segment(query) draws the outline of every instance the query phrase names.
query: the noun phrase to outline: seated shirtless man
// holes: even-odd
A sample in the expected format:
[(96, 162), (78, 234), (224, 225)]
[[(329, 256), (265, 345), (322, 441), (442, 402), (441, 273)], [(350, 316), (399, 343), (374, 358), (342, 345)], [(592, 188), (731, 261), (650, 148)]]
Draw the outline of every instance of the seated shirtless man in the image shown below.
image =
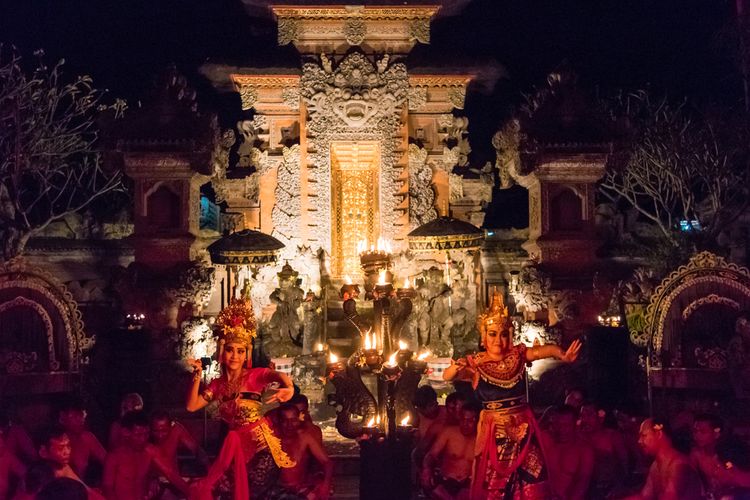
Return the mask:
[(71, 465), (73, 469), (80, 478), (87, 478), (87, 471), (92, 458), (103, 465), (106, 455), (106, 451), (94, 434), (87, 430), (85, 423), (87, 414), (83, 402), (72, 397), (64, 403), (59, 413), (59, 423), (65, 430), (70, 440), (71, 448)]
[(650, 468), (646, 482), (639, 495), (628, 497), (628, 500), (698, 500), (702, 498), (702, 490), (699, 476), (686, 457), (681, 454), (673, 447), (666, 420), (650, 418), (643, 421), (640, 428), (639, 444), (646, 454), (655, 458)]
[(189, 487), (174, 469), (162, 461), (157, 450), (153, 446), (148, 444), (149, 430), (149, 424), (148, 419), (142, 411), (134, 411), (126, 414), (121, 420), (122, 444), (107, 456), (104, 469), (103, 488), (108, 500), (131, 500), (149, 498), (149, 473), (152, 469), (157, 473), (163, 476), (176, 488), (182, 493), (187, 495)]
[[(72, 452), (71, 441), (63, 428), (58, 426), (48, 429), (43, 436), (39, 452), (41, 458), (52, 466), (55, 478), (67, 478), (72, 479), (86, 485), (71, 467), (71, 460)], [(94, 490), (87, 487), (88, 496), (89, 500), (102, 500), (105, 498)]]
[(576, 426), (577, 420), (577, 409), (567, 405), (562, 405), (554, 409), (550, 422), (550, 428), (544, 439), (544, 450), (548, 461), (550, 482), (556, 498), (568, 500), (586, 500), (594, 465), (594, 454), (592, 448), (585, 442), (578, 437)]
[[(322, 446), (312, 434), (301, 429), (300, 413), (296, 406), (287, 402), (280, 406), (278, 414), (279, 428), (279, 435), (283, 449), (296, 463), (296, 467), (280, 469), (280, 486), (271, 494), (271, 498), (277, 497), (288, 498), (325, 499), (329, 498), (332, 483), (333, 465)], [(309, 473), (310, 457), (315, 459), (323, 470), (323, 477), (312, 477)]]
[(447, 427), (437, 438), (425, 458), (421, 476), (421, 482), (424, 489), (430, 493), (430, 498), (442, 500), (455, 499), (469, 499), (472, 470), (479, 412), (478, 406), (472, 403), (464, 403), (458, 425)]
[(579, 437), (590, 445), (594, 453), (594, 465), (591, 490), (589, 496), (593, 500), (605, 499), (611, 492), (622, 484), (628, 472), (628, 456), (625, 442), (619, 430), (605, 426), (606, 411), (591, 403), (584, 403), (580, 411), (579, 430)]
[(150, 435), (153, 446), (159, 457), (164, 464), (172, 467), (175, 471), (179, 471), (179, 467), (177, 457), (178, 450), (182, 447), (192, 452), (201, 463), (207, 464), (207, 457), (205, 452), (194, 438), (182, 424), (171, 419), (168, 413), (163, 411), (159, 411), (152, 414), (150, 421)]
[(321, 428), (314, 423), (309, 412), (309, 400), (304, 394), (296, 394), (288, 401), (297, 407), (300, 413), (300, 418), (302, 423), (301, 430), (308, 432), (317, 439), (321, 445), (323, 441), (323, 436)]
[(5, 499), (11, 497), (12, 489), (19, 489), (21, 481), (25, 474), (25, 467), (19, 459), (15, 455), (7, 444), (7, 438), (10, 426), (0, 427), (0, 498)]

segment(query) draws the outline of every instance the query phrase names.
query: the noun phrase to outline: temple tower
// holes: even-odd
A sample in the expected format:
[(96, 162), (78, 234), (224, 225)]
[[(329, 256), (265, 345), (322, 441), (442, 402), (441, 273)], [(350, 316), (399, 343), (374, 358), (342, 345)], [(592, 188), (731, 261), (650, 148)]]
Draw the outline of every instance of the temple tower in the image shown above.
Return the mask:
[(416, 43), (429, 43), (430, 21), (440, 7), (436, 6), (275, 6), (270, 8), (278, 23), (278, 45), (293, 44), (305, 62), (300, 69), (276, 70), (272, 74), (249, 68), (210, 67), (205, 69), (217, 85), (234, 89), (241, 97), (243, 110), (253, 110), (253, 119), (242, 125), (248, 149), (248, 165), (255, 168), (259, 190), (257, 201), (249, 204), (238, 198), (227, 200), (231, 211), (242, 214), (244, 227), (258, 229), (279, 238), (291, 254), (303, 243), (313, 249), (322, 249), (330, 256), (329, 267), (332, 278), (361, 275), (356, 245), (363, 240), (373, 244), (380, 238), (391, 241), (394, 253), (406, 248), (407, 232), (447, 211), (450, 204), (461, 205), (459, 216), (481, 225), (481, 200), (488, 200), (492, 189), (452, 174), (452, 168), (467, 158), (466, 119), (454, 116), (453, 110), (462, 109), (471, 74), (435, 74), (408, 70), (403, 60)]

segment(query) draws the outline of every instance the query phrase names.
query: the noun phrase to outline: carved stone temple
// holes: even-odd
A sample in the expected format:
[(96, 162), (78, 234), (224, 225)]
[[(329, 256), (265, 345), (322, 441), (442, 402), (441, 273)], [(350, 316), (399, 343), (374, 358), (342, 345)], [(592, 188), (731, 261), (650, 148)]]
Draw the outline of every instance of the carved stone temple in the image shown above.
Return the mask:
[(429, 43), (431, 19), (439, 9), (435, 6), (408, 7), (404, 6), (371, 7), (367, 6), (296, 7), (272, 6), (272, 11), (278, 23), (278, 45), (292, 44), (300, 54), (300, 67), (265, 72), (251, 68), (208, 66), (203, 71), (221, 88), (239, 93), (243, 110), (251, 110), (254, 118), (240, 124), (249, 162), (238, 168), (257, 171), (257, 198), (249, 200), (243, 190), (244, 181), (225, 181), (228, 211), (237, 214), (240, 227), (255, 229), (274, 235), (292, 252), (301, 245), (323, 249), (330, 258), (330, 275), (335, 278), (361, 275), (357, 244), (361, 241), (375, 242), (380, 238), (392, 242), (394, 253), (405, 249), (407, 232), (449, 210), (477, 225), (482, 225), (481, 201), (489, 201), (491, 186), (454, 177), (451, 169), (467, 158), (465, 119), (454, 117), (454, 112), (462, 109), (471, 75), (411, 72), (403, 60), (416, 43)]

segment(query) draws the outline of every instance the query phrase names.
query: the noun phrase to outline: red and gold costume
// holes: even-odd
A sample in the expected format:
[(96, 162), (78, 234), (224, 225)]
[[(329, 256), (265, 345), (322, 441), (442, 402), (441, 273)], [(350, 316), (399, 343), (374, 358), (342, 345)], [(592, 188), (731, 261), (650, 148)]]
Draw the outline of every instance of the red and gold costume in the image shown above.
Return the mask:
[[(229, 425), (229, 430), (219, 455), (206, 476), (200, 482), (190, 499), (207, 500), (212, 499), (212, 488), (232, 465), (233, 495), (234, 500), (247, 500), (250, 496), (248, 474), (254, 472), (248, 469), (248, 465), (258, 452), (268, 451), (273, 459), (276, 467), (283, 468), (295, 467), (295, 463), (282, 449), (280, 440), (274, 433), (271, 421), (261, 414), (261, 395), (266, 386), (275, 382), (283, 382), (276, 371), (265, 368), (246, 368), (234, 383), (229, 383), (225, 373), (212, 381), (202, 393), (202, 397), (209, 402), (218, 401), (218, 416)], [(220, 351), (224, 344), (232, 343), (250, 346), (256, 332), (252, 308), (249, 298), (233, 300), (228, 307), (224, 309), (217, 319), (217, 323), (222, 330), (223, 335), (220, 341)]]
[[(546, 499), (552, 497), (547, 477), (547, 469), (541, 444), (539, 429), (533, 414), (525, 399), (526, 345), (512, 345), (495, 360), (486, 351), (466, 358), (467, 364), (473, 373), (473, 384), (476, 395), (483, 407), (479, 420), (475, 451), (475, 460), (471, 491), (471, 500), (490, 499)], [(479, 320), (479, 328), (483, 338), (492, 327), (503, 332), (512, 328), (501, 296), (496, 295), (490, 308)]]

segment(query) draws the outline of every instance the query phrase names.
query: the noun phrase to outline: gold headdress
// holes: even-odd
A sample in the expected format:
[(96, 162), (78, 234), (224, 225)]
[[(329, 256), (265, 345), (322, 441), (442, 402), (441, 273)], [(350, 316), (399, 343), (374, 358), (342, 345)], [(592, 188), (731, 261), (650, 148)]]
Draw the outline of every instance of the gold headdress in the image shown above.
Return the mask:
[(480, 315), (477, 321), (477, 326), (483, 338), (491, 326), (495, 325), (499, 325), (500, 331), (510, 330), (513, 326), (508, 313), (508, 309), (504, 304), (503, 297), (500, 292), (496, 291), (493, 293), (491, 305)]
[(252, 303), (249, 297), (233, 298), (229, 304), (219, 313), (216, 323), (220, 332), (220, 342), (227, 343), (238, 343), (249, 346), (257, 334), (257, 330)]

